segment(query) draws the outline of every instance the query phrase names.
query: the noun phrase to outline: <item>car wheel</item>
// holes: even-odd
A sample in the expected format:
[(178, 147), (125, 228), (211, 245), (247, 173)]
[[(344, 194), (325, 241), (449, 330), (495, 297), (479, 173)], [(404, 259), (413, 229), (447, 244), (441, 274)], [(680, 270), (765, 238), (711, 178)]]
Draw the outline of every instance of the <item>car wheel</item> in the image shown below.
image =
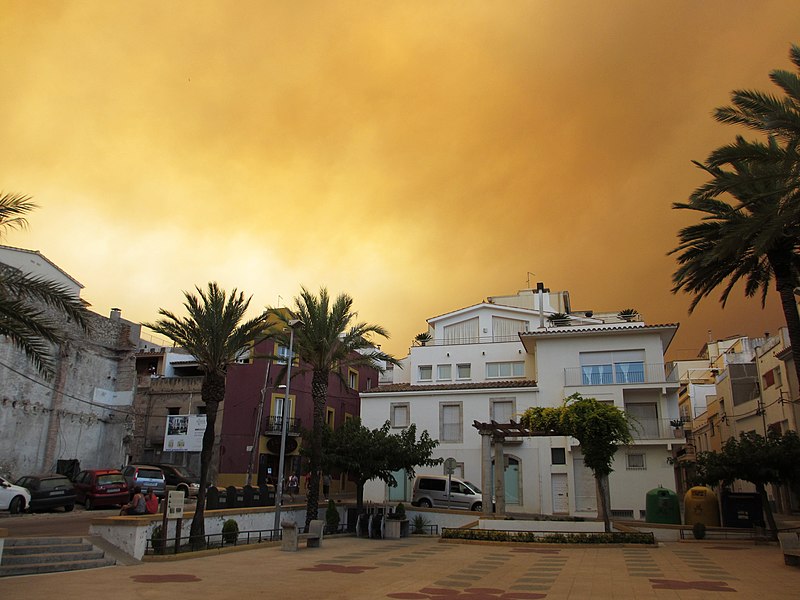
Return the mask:
[(179, 491), (184, 493), (186, 499), (187, 498), (189, 497), (189, 490), (187, 486), (183, 485), (179, 485), (178, 487), (177, 485), (176, 491)]
[(84, 501), (84, 506), (86, 511), (87, 510), (88, 511), (93, 509), (93, 505), (91, 499), (87, 496)]
[(472, 512), (473, 511), (479, 512), (482, 511), (482, 502), (478, 502), (474, 504), (473, 504), (471, 508)]
[(71, 505), (65, 505), (64, 507), (64, 511), (67, 512), (72, 512), (74, 508), (74, 504), (69, 504)]
[(427, 499), (422, 499), (418, 502), (418, 506), (424, 508), (431, 508), (432, 506), (431, 502)]
[(12, 500), (9, 506), (9, 512), (12, 514), (18, 514), (24, 511), (25, 507), (25, 499), (21, 496), (15, 496)]

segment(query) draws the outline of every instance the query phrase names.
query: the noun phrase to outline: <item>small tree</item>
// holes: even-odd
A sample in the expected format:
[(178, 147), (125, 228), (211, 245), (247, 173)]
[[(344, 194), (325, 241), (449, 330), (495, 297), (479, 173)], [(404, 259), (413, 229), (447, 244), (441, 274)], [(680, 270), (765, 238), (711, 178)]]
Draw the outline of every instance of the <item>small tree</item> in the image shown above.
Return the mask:
[(533, 430), (550, 432), (554, 435), (564, 435), (574, 437), (579, 441), (585, 464), (593, 472), (597, 484), (598, 506), (607, 532), (611, 532), (610, 515), (610, 494), (608, 486), (608, 476), (612, 471), (612, 461), (619, 445), (631, 442), (630, 426), (626, 413), (611, 405), (600, 402), (593, 398), (584, 398), (578, 394), (573, 394), (564, 400), (563, 406), (552, 408), (535, 407), (527, 409), (520, 420), (521, 424)]
[(766, 492), (766, 484), (773, 484), (777, 485), (797, 480), (800, 469), (800, 440), (796, 432), (791, 431), (781, 435), (771, 430), (766, 437), (753, 432), (742, 432), (738, 438), (730, 438), (724, 442), (720, 452), (702, 452), (698, 454), (696, 464), (696, 478), (698, 482), (714, 486), (729, 486), (738, 479), (753, 483), (762, 501), (762, 505), (767, 524), (772, 532), (777, 532), (777, 527)]
[(404, 469), (412, 477), (416, 466), (434, 466), (442, 463), (442, 458), (430, 458), (439, 441), (431, 439), (427, 431), (423, 431), (418, 441), (416, 437), (416, 427), (414, 423), (398, 434), (390, 434), (390, 425), (388, 421), (379, 429), (370, 429), (362, 425), (359, 417), (346, 421), (341, 427), (324, 435), (324, 467), (328, 470), (336, 469), (347, 471), (355, 479), (357, 487), (357, 509), (363, 509), (363, 490), (366, 482), (377, 478), (394, 487), (398, 484), (392, 473)]

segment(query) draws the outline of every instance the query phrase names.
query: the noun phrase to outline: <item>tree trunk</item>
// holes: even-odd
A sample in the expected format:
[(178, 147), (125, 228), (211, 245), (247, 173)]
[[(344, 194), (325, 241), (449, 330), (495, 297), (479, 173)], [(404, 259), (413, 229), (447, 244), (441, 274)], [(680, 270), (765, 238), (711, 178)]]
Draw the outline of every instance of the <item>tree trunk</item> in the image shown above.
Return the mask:
[(320, 469), (322, 453), (322, 440), (325, 421), (325, 411), (328, 383), (328, 372), (314, 370), (312, 378), (313, 424), (312, 428), (311, 451), (309, 455), (309, 468), (310, 476), (307, 497), (305, 529), (307, 532), (311, 521), (317, 519), (318, 512)]
[(363, 508), (363, 504), (364, 492), (365, 481), (359, 480), (357, 482), (357, 495), (356, 502), (357, 500), (356, 509), (359, 514)]
[[(792, 252), (790, 250), (788, 254), (784, 253), (769, 253), (768, 258), (776, 279), (776, 288), (780, 298), (792, 352), (795, 371), (800, 382), (800, 316), (794, 293), (795, 281), (791, 267)], [(790, 398), (789, 401), (796, 401), (798, 398)], [(789, 258), (783, 259), (784, 255)]]
[(610, 495), (608, 481), (608, 475), (603, 475), (595, 474), (597, 499), (598, 499), (598, 516), (603, 519), (605, 532), (610, 533), (611, 531), (610, 514)]
[(219, 404), (224, 399), (225, 389), (225, 376), (217, 373), (211, 373), (206, 375), (203, 381), (201, 391), (201, 397), (206, 407), (207, 424), (204, 433), (201, 454), (200, 480), (195, 512), (190, 529), (190, 543), (194, 549), (202, 548), (205, 544), (204, 512), (206, 497), (206, 491), (209, 481), (209, 473), (215, 442), (215, 425)]
[(763, 510), (769, 530), (769, 537), (774, 540), (777, 539), (777, 533), (778, 529), (769, 501), (765, 486), (762, 482), (755, 485), (757, 491), (760, 496), (762, 502)]

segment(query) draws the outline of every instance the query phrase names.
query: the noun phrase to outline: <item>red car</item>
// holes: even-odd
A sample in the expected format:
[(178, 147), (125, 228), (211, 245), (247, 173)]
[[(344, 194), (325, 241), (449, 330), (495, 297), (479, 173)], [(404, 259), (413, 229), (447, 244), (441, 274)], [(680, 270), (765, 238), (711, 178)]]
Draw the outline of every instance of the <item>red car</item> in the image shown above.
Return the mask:
[(73, 483), (77, 501), (84, 504), (85, 510), (106, 506), (118, 506), (128, 503), (130, 496), (128, 486), (121, 472), (115, 469), (96, 469), (83, 471), (78, 474)]

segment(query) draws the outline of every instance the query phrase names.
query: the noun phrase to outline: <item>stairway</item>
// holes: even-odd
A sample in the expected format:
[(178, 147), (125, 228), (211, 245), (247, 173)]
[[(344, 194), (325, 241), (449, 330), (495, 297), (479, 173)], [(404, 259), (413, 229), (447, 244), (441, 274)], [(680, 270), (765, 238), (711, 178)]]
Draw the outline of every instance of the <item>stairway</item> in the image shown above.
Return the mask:
[(47, 537), (45, 538), (6, 538), (0, 562), (0, 577), (7, 576), (25, 575), (86, 569), (109, 566), (116, 564), (115, 559), (106, 557), (104, 552), (80, 537)]

